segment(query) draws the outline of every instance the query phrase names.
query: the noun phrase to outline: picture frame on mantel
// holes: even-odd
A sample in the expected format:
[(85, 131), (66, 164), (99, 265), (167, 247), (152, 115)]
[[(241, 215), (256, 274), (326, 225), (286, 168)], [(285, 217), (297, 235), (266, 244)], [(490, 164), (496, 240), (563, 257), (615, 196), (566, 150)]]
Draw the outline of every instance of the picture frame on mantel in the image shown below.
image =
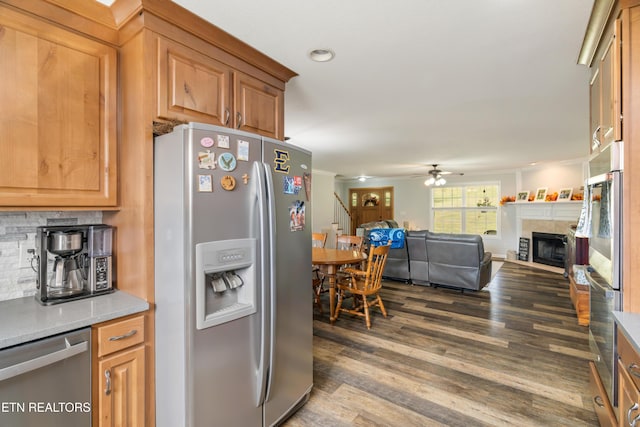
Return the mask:
[(528, 202), (530, 192), (528, 191), (520, 191), (517, 193), (516, 202), (522, 203), (523, 202)]
[(573, 188), (563, 188), (559, 190), (558, 197), (557, 201), (570, 201), (572, 196)]
[(545, 200), (548, 189), (547, 187), (541, 187), (536, 190), (536, 195), (534, 201), (537, 202), (544, 202)]

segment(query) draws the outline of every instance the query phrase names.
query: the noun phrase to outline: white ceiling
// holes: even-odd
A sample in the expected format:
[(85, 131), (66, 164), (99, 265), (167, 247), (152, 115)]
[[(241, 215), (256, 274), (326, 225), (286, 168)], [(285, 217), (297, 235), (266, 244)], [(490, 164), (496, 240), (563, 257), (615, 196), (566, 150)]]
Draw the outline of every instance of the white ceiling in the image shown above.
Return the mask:
[[(594, 0), (246, 0), (239, 2), (224, 0), (175, 0), (176, 2), (300, 74), (286, 85), (285, 134), (292, 143), (312, 150), (314, 168), (345, 176), (407, 176), (426, 172), (429, 164), (438, 163), (442, 169), (470, 174), (526, 167), (532, 162), (551, 162), (584, 158), (588, 149), (588, 69), (575, 64)], [(313, 63), (306, 54), (317, 47), (335, 50), (336, 58), (329, 63)]]

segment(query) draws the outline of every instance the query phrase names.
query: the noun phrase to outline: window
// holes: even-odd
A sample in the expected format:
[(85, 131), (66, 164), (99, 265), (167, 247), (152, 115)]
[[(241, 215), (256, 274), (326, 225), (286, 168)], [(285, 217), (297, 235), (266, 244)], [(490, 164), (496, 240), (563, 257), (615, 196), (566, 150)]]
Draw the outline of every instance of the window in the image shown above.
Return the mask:
[(433, 214), (432, 229), (437, 232), (477, 234), (496, 234), (498, 229), (499, 186), (496, 184), (472, 185), (454, 187), (432, 187), (432, 206)]

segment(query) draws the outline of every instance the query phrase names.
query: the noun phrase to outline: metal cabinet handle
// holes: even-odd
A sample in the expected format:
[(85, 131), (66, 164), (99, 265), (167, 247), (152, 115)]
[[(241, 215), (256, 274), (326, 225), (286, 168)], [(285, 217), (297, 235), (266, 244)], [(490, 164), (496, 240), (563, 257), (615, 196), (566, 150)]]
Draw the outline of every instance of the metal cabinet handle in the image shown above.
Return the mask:
[(632, 375), (638, 378), (640, 378), (640, 367), (639, 365), (635, 363), (631, 363), (628, 367), (627, 369), (630, 375)]
[(111, 375), (109, 370), (105, 370), (105, 372), (104, 373), (106, 382), (105, 395), (107, 395), (107, 396), (111, 394)]
[(593, 400), (595, 404), (599, 407), (604, 407), (604, 403), (601, 396), (597, 395), (599, 396), (595, 396)]
[(592, 149), (597, 149), (601, 144), (601, 142), (599, 140), (597, 135), (601, 128), (601, 126), (598, 126), (594, 131), (592, 137)]
[(230, 111), (227, 107), (225, 110), (225, 118), (224, 125), (227, 126), (228, 126), (229, 121), (230, 117)]
[(89, 349), (89, 345), (87, 341), (83, 341), (72, 346), (67, 338), (65, 339), (65, 348), (33, 359), (28, 360), (0, 369), (0, 381), (6, 380), (43, 367), (53, 364), (62, 360), (67, 359), (84, 352)]
[(116, 341), (128, 338), (136, 334), (138, 330), (134, 329), (127, 333), (122, 335), (110, 337), (109, 340), (110, 341)]
[(241, 127), (242, 123), (242, 116), (240, 112), (237, 112), (236, 116), (237, 120), (237, 124), (236, 128), (239, 129)]

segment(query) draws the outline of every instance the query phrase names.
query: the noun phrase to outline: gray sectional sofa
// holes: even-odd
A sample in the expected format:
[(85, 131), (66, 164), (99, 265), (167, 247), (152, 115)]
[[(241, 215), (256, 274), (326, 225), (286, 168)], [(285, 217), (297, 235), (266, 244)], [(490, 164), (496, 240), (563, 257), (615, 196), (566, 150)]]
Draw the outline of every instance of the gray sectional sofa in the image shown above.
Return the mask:
[(439, 285), (461, 289), (480, 290), (491, 280), (492, 253), (484, 251), (483, 241), (480, 235), (437, 233), (426, 231), (417, 231), (415, 232), (408, 232), (406, 237), (408, 249), (410, 279), (412, 283), (421, 284)]
[[(383, 275), (384, 279), (403, 281), (414, 284), (451, 287), (459, 289), (480, 290), (490, 281), (492, 264), (490, 252), (485, 252), (482, 238), (478, 235), (461, 234), (436, 233), (424, 230), (406, 232), (404, 248), (390, 250)], [(387, 220), (381, 222), (369, 223), (361, 225), (365, 230), (365, 239), (372, 228), (397, 228), (395, 221)]]

